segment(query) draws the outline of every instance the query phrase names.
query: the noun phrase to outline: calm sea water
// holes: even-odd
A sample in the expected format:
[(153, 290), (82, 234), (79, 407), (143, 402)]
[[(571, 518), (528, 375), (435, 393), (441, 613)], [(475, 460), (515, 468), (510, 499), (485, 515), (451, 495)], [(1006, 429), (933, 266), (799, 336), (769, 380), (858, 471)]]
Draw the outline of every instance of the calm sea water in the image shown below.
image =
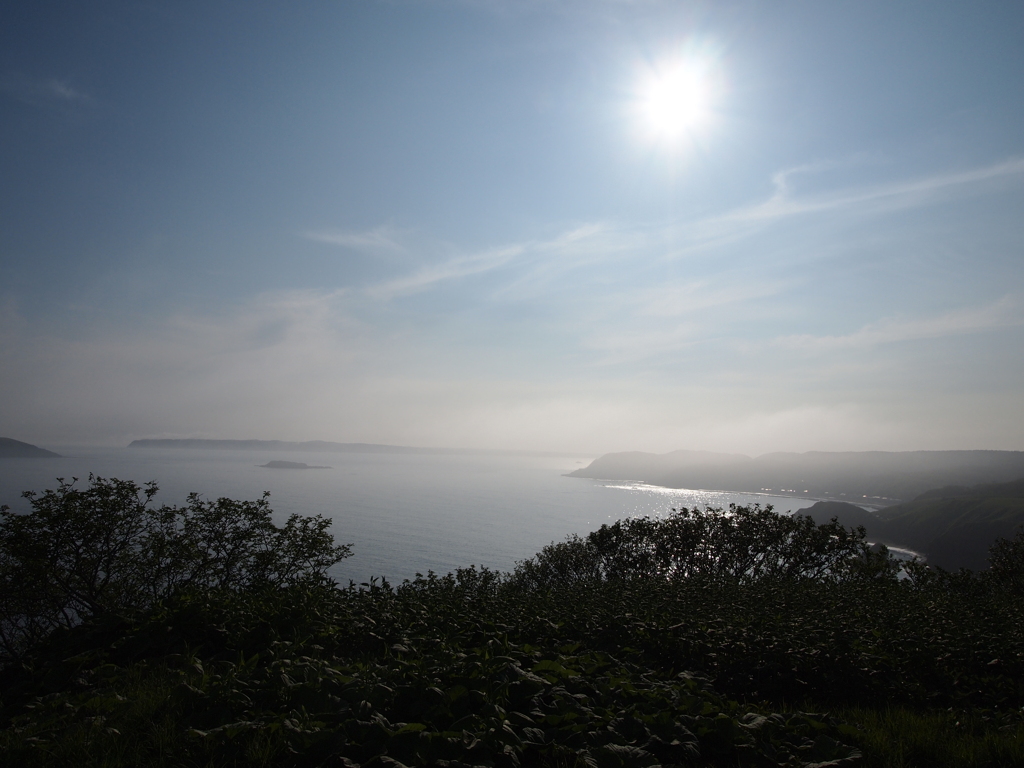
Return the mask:
[[(779, 511), (795, 510), (813, 503), (812, 499), (677, 489), (567, 477), (563, 474), (588, 464), (592, 457), (538, 457), (485, 455), (420, 455), (236, 452), (223, 450), (55, 448), (64, 459), (0, 459), (0, 503), (21, 511), (29, 508), (20, 491), (55, 488), (57, 477), (79, 477), (83, 486), (89, 473), (139, 482), (156, 480), (160, 488), (157, 502), (180, 505), (193, 490), (208, 498), (254, 499), (269, 490), (273, 509), (280, 519), (293, 512), (331, 518), (336, 541), (353, 544), (353, 554), (331, 573), (343, 583), (384, 576), (393, 583), (430, 570), (441, 574), (473, 563), (507, 571), (548, 544), (574, 533), (584, 534), (614, 520), (635, 516), (668, 514), (671, 508), (771, 504)], [(324, 470), (281, 470), (258, 467), (274, 458), (332, 467)]]

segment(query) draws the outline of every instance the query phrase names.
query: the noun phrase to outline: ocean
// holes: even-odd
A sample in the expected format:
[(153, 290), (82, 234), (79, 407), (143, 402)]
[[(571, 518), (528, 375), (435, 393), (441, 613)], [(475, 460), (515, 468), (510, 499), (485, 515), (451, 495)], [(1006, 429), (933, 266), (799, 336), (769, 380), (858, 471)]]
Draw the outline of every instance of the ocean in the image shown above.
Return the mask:
[[(154, 480), (160, 487), (156, 502), (181, 506), (191, 491), (208, 498), (257, 499), (266, 490), (278, 520), (292, 513), (330, 517), (337, 542), (353, 544), (353, 555), (336, 566), (331, 575), (344, 584), (382, 577), (393, 583), (432, 571), (443, 574), (472, 564), (507, 571), (548, 544), (564, 540), (569, 534), (586, 534), (603, 524), (633, 516), (662, 516), (679, 507), (725, 507), (729, 505), (772, 504), (779, 512), (792, 511), (812, 504), (814, 499), (710, 491), (667, 489), (648, 485), (566, 477), (566, 473), (587, 465), (593, 457), (455, 454), (288, 453), (195, 449), (53, 447), (63, 459), (0, 459), (0, 503), (19, 511), (30, 508), (20, 492), (56, 488), (56, 478), (77, 478), (84, 487), (90, 474), (139, 482)], [(278, 458), (331, 469), (273, 469), (257, 466)]]

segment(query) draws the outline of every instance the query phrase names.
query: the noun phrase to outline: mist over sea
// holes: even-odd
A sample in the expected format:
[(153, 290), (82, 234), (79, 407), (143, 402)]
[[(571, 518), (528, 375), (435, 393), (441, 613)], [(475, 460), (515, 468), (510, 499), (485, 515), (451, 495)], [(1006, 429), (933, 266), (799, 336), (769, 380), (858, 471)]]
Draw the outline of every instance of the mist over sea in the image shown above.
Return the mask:
[[(208, 498), (256, 499), (266, 490), (279, 522), (291, 513), (320, 514), (332, 519), (336, 541), (353, 544), (353, 554), (331, 573), (342, 583), (384, 576), (393, 584), (429, 570), (442, 574), (472, 564), (507, 570), (551, 543), (574, 533), (584, 534), (614, 520), (641, 515), (660, 516), (679, 506), (703, 508), (741, 504), (773, 504), (778, 511), (795, 510), (813, 503), (813, 499), (675, 489), (562, 476), (589, 463), (593, 457), (337, 453), (286, 453), (192, 449), (57, 448), (61, 459), (10, 459), (0, 462), (0, 503), (20, 511), (30, 508), (20, 492), (56, 487), (56, 477), (78, 477), (80, 487), (85, 487), (89, 473), (140, 482), (155, 480), (161, 489), (155, 501), (180, 506), (193, 490)], [(258, 467), (276, 458), (332, 468), (289, 470)]]

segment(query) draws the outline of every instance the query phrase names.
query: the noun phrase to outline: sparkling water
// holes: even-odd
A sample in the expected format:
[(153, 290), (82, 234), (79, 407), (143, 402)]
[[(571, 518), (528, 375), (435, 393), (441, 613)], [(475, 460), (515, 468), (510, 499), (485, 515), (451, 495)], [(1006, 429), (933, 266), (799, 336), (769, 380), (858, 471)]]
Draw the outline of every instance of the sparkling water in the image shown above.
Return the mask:
[[(430, 570), (441, 574), (473, 564), (504, 570), (571, 534), (585, 534), (606, 523), (633, 516), (663, 516), (673, 508), (727, 507), (730, 503), (772, 505), (781, 513), (810, 505), (814, 499), (710, 491), (668, 489), (642, 484), (565, 477), (566, 473), (587, 465), (594, 458), (484, 454), (404, 454), (271, 452), (194, 449), (110, 448), (54, 448), (63, 459), (0, 459), (0, 503), (21, 511), (29, 508), (20, 491), (54, 488), (58, 477), (77, 477), (84, 488), (89, 474), (139, 482), (158, 481), (157, 502), (181, 506), (193, 490), (208, 498), (256, 499), (266, 490), (279, 521), (292, 512), (331, 518), (336, 541), (353, 544), (353, 556), (336, 566), (331, 574), (343, 583), (385, 576), (392, 584)], [(274, 469), (257, 466), (272, 460), (287, 460), (331, 468), (327, 469)]]

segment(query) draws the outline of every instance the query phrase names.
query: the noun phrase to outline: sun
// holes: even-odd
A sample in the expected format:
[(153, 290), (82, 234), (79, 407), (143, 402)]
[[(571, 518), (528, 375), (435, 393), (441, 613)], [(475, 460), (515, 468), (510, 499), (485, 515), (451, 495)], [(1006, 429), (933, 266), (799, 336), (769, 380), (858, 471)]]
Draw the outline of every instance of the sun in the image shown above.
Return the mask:
[(693, 137), (707, 128), (712, 121), (720, 87), (712, 60), (690, 56), (664, 62), (657, 66), (647, 67), (640, 78), (635, 104), (642, 129), (649, 137), (659, 141), (676, 142), (687, 137)]
[(654, 130), (659, 133), (671, 136), (678, 135), (695, 126), (705, 118), (708, 105), (707, 85), (700, 73), (690, 68), (680, 66), (655, 78), (648, 84), (643, 101), (647, 119)]

